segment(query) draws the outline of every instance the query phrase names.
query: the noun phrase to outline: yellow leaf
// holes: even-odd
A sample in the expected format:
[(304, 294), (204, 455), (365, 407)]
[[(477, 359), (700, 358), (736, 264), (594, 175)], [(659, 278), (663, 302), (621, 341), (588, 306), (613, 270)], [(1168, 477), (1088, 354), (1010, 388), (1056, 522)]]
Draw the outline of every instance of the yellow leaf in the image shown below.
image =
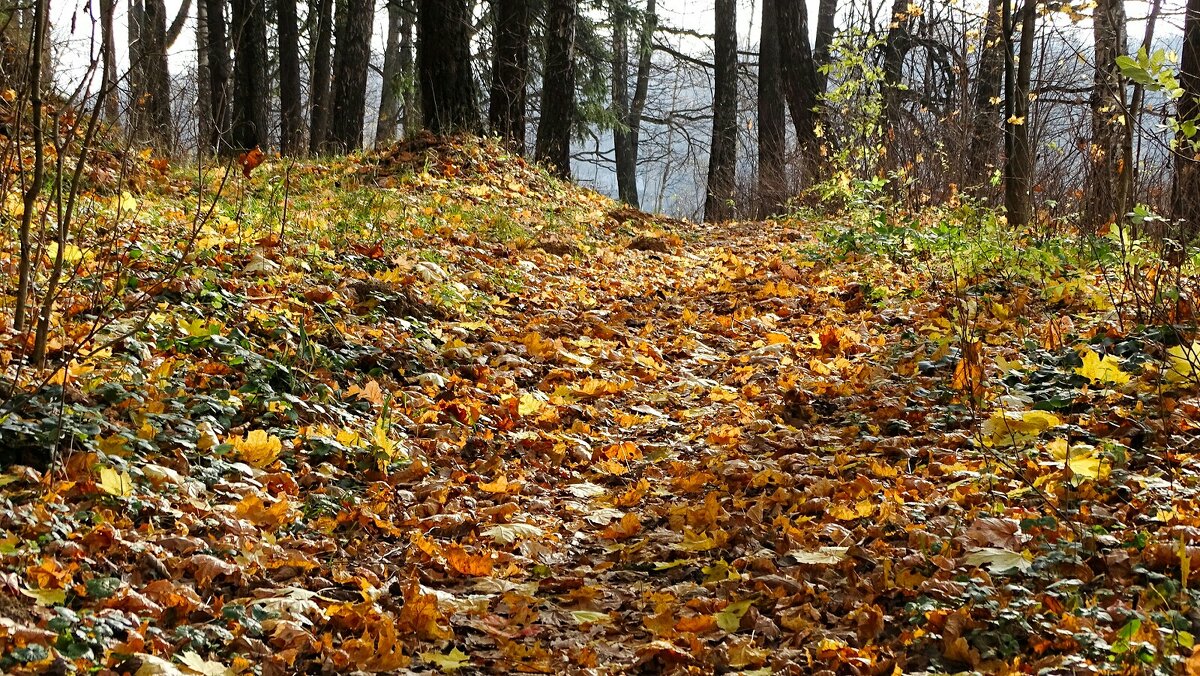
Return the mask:
[(281, 440), (277, 437), (270, 435), (265, 430), (255, 430), (243, 437), (235, 437), (230, 440), (238, 457), (252, 466), (262, 469), (273, 463), (278, 457), (282, 450)]
[(123, 191), (119, 197), (113, 197), (113, 207), (123, 212), (131, 212), (137, 209), (138, 205), (137, 201), (128, 191)]
[(542, 406), (544, 402), (531, 393), (526, 393), (519, 398), (518, 411), (521, 416), (527, 416), (537, 412)]
[(100, 479), (98, 486), (104, 492), (117, 497), (127, 497), (132, 494), (133, 490), (130, 474), (124, 471), (119, 473), (113, 468), (106, 467), (101, 469), (99, 473)]
[(1060, 419), (1051, 413), (1033, 410), (1035, 411), (996, 411), (982, 426), (983, 442), (993, 446), (1004, 446), (1015, 445), (1035, 438), (1043, 431), (1061, 425)]
[(1075, 369), (1075, 373), (1083, 376), (1095, 383), (1105, 383), (1122, 384), (1130, 382), (1130, 375), (1120, 370), (1120, 362), (1114, 355), (1107, 355), (1101, 358), (1098, 353), (1090, 349), (1085, 349), (1082, 355), (1083, 365)]
[(1180, 345), (1169, 348), (1167, 352), (1168, 369), (1166, 375), (1167, 382), (1178, 383), (1190, 381), (1194, 382), (1197, 378), (1197, 369), (1200, 365), (1200, 341), (1195, 341), (1190, 346)]
[(424, 652), (420, 654), (421, 658), (426, 661), (435, 664), (443, 671), (448, 672), (452, 672), (467, 665), (469, 661), (469, 656), (457, 648), (454, 648), (450, 653), (444, 654), (433, 652)]

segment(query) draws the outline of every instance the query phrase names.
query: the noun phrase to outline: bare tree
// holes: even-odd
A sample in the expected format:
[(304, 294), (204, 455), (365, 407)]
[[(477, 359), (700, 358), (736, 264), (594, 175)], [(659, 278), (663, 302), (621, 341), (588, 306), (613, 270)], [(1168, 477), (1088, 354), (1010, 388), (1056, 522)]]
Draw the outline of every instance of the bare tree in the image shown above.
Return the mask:
[(333, 7), (335, 0), (315, 0), (310, 10), (316, 14), (315, 34), (313, 38), (310, 92), (309, 151), (314, 154), (325, 152), (328, 134), (331, 110)]
[[(1029, 102), (1030, 84), (1034, 55), (1034, 34), (1036, 26), (1036, 0), (1026, 0), (1022, 12), (1020, 55), (1019, 63), (1014, 70), (1014, 57), (1009, 39), (1006, 73), (1006, 103), (1008, 139), (1005, 179), (1005, 204), (1009, 223), (1016, 226), (1026, 225), (1032, 221), (1032, 201), (1034, 154), (1030, 139), (1029, 126)], [(1005, 0), (1005, 27), (1012, 25), (1012, 0)], [(1005, 29), (1005, 34), (1011, 36), (1012, 30)]]
[(1084, 224), (1094, 228), (1121, 218), (1129, 198), (1122, 191), (1128, 186), (1123, 174), (1133, 169), (1126, 166), (1122, 148), (1125, 136), (1125, 126), (1128, 122), (1124, 82), (1116, 62), (1116, 58), (1126, 53), (1126, 42), (1124, 0), (1098, 0), (1093, 15), (1094, 57), (1093, 89), (1091, 95), (1091, 144), (1089, 150), (1090, 168), (1084, 214)]
[(984, 21), (984, 29), (980, 47), (973, 99), (966, 181), (969, 186), (977, 186), (985, 182), (997, 164), (1003, 127), (1001, 116), (1001, 98), (1007, 41), (1008, 37), (1003, 34), (1002, 0), (989, 0)]
[(737, 140), (737, 72), (736, 0), (716, 0), (715, 19), (714, 52), (715, 69), (712, 136), (704, 213), (704, 220), (711, 222), (727, 220), (733, 216), (733, 202), (735, 191)]
[(757, 93), (758, 129), (758, 152), (757, 213), (760, 218), (765, 218), (778, 212), (784, 201), (786, 182), (785, 158), (786, 154), (786, 124), (781, 82), (781, 71), (777, 8), (779, 0), (763, 0), (759, 50)]
[[(1200, 139), (1196, 137), (1187, 138), (1182, 133), (1175, 157), (1175, 167), (1173, 191), (1173, 209), (1175, 217), (1183, 221), (1189, 234), (1194, 234), (1200, 230), (1200, 154), (1195, 145)], [(1179, 121), (1196, 123), (1200, 118), (1200, 0), (1188, 0), (1185, 14), (1183, 47), (1180, 66), (1180, 82), (1183, 92), (1179, 101), (1178, 116)]]
[(549, 0), (546, 22), (546, 55), (543, 76), (541, 107), (535, 147), (535, 160), (550, 167), (556, 175), (567, 179), (570, 175), (570, 141), (575, 112), (575, 67), (574, 63), (577, 9), (574, 0)]

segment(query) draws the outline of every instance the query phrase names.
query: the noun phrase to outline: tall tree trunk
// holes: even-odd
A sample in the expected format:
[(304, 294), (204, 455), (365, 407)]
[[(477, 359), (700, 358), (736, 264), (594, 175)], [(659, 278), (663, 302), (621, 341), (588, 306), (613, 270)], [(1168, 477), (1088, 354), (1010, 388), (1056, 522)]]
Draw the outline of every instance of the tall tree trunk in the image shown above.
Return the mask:
[(170, 94), (170, 75), (167, 57), (167, 35), (166, 12), (163, 0), (133, 0), (130, 5), (129, 26), (130, 45), (133, 129), (137, 142), (150, 144), (161, 150), (170, 150), (173, 140), (173, 130)]
[(100, 0), (100, 5), (102, 52), (102, 87), (101, 94), (103, 101), (102, 105), (107, 123), (116, 124), (119, 120), (119, 104), (118, 81), (116, 59), (114, 16), (117, 0)]
[(225, 12), (226, 0), (203, 0), (207, 30), (207, 49), (210, 99), (208, 103), (213, 135), (206, 140), (215, 151), (222, 154), (230, 151), (233, 147), (231, 132), (231, 120), (232, 110), (231, 69)]
[(330, 141), (343, 152), (362, 148), (363, 126), (365, 114), (367, 77), (370, 64), (370, 43), (373, 25), (373, 0), (346, 0), (345, 5), (339, 5), (339, 12), (345, 7), (346, 13), (344, 20), (339, 17), (334, 58), (333, 107), (333, 119), (330, 126)]
[(540, 116), (537, 132), (535, 155), (537, 161), (551, 167), (556, 175), (565, 178), (570, 177), (570, 137), (575, 111), (575, 71), (574, 66), (576, 7), (574, 0), (549, 0), (546, 22), (546, 51)]
[(785, 165), (786, 123), (781, 81), (780, 48), (778, 26), (778, 0), (763, 0), (759, 50), (757, 102), (758, 110), (758, 160), (757, 211), (759, 219), (764, 219), (779, 212), (784, 202), (786, 191), (786, 174)]
[(727, 220), (733, 216), (732, 202), (735, 196), (735, 180), (737, 145), (737, 73), (736, 0), (716, 0), (715, 9), (714, 59), (715, 71), (712, 142), (709, 163), (704, 217), (705, 221), (712, 222)]
[(1002, 0), (989, 0), (976, 77), (971, 124), (971, 131), (966, 182), (967, 186), (979, 186), (985, 183), (997, 164), (1003, 130), (1003, 119), (1001, 113), (1001, 97), (1004, 78), (1006, 48), (1008, 37), (1003, 33)]
[(214, 127), (211, 106), (212, 95), (208, 35), (207, 2), (203, 0), (198, 0), (197, 7), (196, 38), (197, 54), (197, 65), (196, 76), (197, 84), (196, 111), (198, 128), (197, 139), (197, 152), (200, 157), (206, 157), (211, 151), (211, 141), (214, 131)]
[(798, 142), (802, 148), (811, 148), (816, 139), (816, 130), (819, 119), (817, 108), (822, 90), (809, 40), (806, 4), (804, 0), (776, 0), (776, 11), (778, 26), (781, 63), (782, 86), (792, 118)]
[(653, 53), (652, 41), (657, 28), (656, 0), (647, 0), (638, 41), (638, 66), (633, 95), (630, 105), (629, 123), (630, 131), (630, 146), (634, 165), (636, 168), (640, 151), (640, 125), (648, 95), (648, 89)]
[(1123, 79), (1116, 63), (1117, 57), (1126, 54), (1126, 42), (1124, 0), (1098, 0), (1093, 15), (1093, 25), (1095, 64), (1091, 102), (1092, 139), (1089, 155), (1091, 161), (1084, 217), (1085, 225), (1094, 228), (1118, 220), (1123, 216), (1128, 197), (1121, 192), (1127, 184), (1125, 174), (1132, 168), (1125, 166), (1123, 154), (1124, 128), (1128, 121)]
[(278, 37), (279, 61), (280, 131), (280, 152), (284, 155), (291, 156), (303, 153), (303, 112), (301, 94), (299, 32), (296, 0), (275, 0)]
[(629, 91), (629, 74), (630, 64), (628, 39), (629, 7), (625, 0), (611, 0), (610, 13), (613, 26), (612, 73), (612, 107), (618, 123), (613, 131), (616, 176), (619, 200), (634, 207), (638, 207), (637, 163), (634, 151), (631, 124), (631, 105)]
[(526, 100), (531, 22), (529, 0), (497, 0), (495, 4), (495, 42), (488, 118), (491, 132), (501, 138), (510, 151), (523, 154), (525, 150)]
[(414, 32), (416, 21), (416, 9), (414, 0), (405, 0), (405, 13), (402, 20), (400, 47), (400, 70), (402, 81), (401, 96), (403, 103), (403, 120), (404, 133), (408, 135), (421, 128), (422, 120), (420, 101), (420, 94), (414, 56)]
[[(1007, 124), (1009, 139), (1009, 152), (1006, 158), (1005, 202), (1009, 225), (1024, 226), (1032, 221), (1032, 197), (1034, 158), (1029, 136), (1029, 97), (1032, 68), (1036, 14), (1036, 0), (1026, 0), (1022, 13), (1020, 58), (1014, 74), (1010, 50), (1010, 63), (1006, 70), (1008, 77), (1015, 77), (1006, 88), (1007, 100), (1006, 108), (1011, 111)], [(1007, 24), (1011, 25), (1011, 0), (1006, 0)]]
[(815, 41), (813, 51), (813, 56), (818, 72), (818, 78), (821, 92), (824, 93), (827, 85), (827, 75), (820, 71), (820, 67), (829, 65), (831, 57), (831, 48), (836, 29), (835, 23), (837, 8), (837, 0), (819, 0)]
[(316, 33), (313, 41), (312, 78), (310, 89), (310, 153), (317, 154), (324, 153), (328, 134), (331, 102), (331, 52), (333, 25), (333, 8), (334, 0), (315, 0), (314, 10), (317, 14)]
[[(1175, 157), (1173, 196), (1173, 215), (1184, 222), (1187, 234), (1192, 235), (1200, 231), (1200, 154), (1195, 145), (1200, 139), (1199, 134), (1190, 139), (1180, 138)], [(1179, 99), (1178, 116), (1179, 121), (1200, 122), (1200, 0), (1188, 0), (1185, 14), (1183, 47), (1180, 65), (1180, 83), (1184, 95)]]
[[(891, 12), (891, 19), (884, 49), (883, 74), (883, 128), (890, 138), (894, 137), (902, 108), (902, 90), (904, 61), (908, 51), (910, 42), (908, 0), (894, 0)], [(891, 157), (892, 162), (897, 158)]]
[(417, 21), (418, 33), (417, 68), (420, 81), (424, 126), (435, 134), (479, 131), (481, 126), (470, 50), (471, 24), (470, 5), (467, 0), (419, 0)]
[(400, 63), (401, 59), (400, 46), (400, 38), (405, 10), (400, 0), (387, 0), (387, 13), (388, 19), (384, 53), (379, 110), (375, 135), (375, 146), (381, 146), (393, 140), (396, 136), (398, 126), (401, 103), (401, 91), (402, 85)]
[(234, 83), (231, 139), (236, 148), (247, 150), (257, 147), (267, 148), (269, 137), (267, 97), (270, 91), (267, 70), (268, 58), (266, 38), (266, 23), (265, 0), (232, 0), (232, 31), (235, 54), (234, 71)]

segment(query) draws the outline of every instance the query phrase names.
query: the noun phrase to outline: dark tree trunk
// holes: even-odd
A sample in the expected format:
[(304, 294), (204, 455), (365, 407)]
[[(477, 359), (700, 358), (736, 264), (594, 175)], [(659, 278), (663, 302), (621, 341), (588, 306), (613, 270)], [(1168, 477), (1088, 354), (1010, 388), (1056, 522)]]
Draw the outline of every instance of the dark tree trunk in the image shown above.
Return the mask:
[(786, 188), (785, 154), (786, 148), (786, 125), (784, 103), (782, 96), (780, 50), (778, 27), (778, 0), (763, 0), (759, 52), (757, 102), (758, 108), (758, 160), (757, 211), (759, 219), (764, 219), (779, 212), (785, 200)]
[(819, 117), (817, 108), (822, 87), (817, 71), (809, 41), (806, 4), (804, 0), (776, 0), (776, 11), (779, 30), (779, 40), (781, 63), (782, 86), (792, 118), (798, 142), (803, 148), (810, 148), (816, 138), (816, 130)]
[(819, 71), (821, 67), (829, 64), (831, 56), (830, 52), (836, 29), (835, 23), (837, 8), (837, 0), (819, 0), (815, 40), (813, 52), (814, 60), (818, 70), (818, 77), (821, 93), (825, 91), (827, 83), (827, 75)]
[(388, 0), (387, 5), (388, 22), (385, 43), (379, 110), (374, 143), (378, 147), (391, 141), (396, 137), (400, 114), (402, 81), (400, 41), (404, 15), (407, 11), (400, 0)]
[(217, 153), (228, 153), (233, 147), (231, 132), (231, 67), (227, 37), (225, 13), (225, 0), (202, 0), (205, 7), (207, 42), (206, 54), (208, 62), (209, 86), (210, 97), (207, 103), (211, 126), (211, 135), (206, 140)]
[(1001, 98), (1004, 72), (1007, 38), (1003, 33), (1002, 0), (989, 0), (980, 52), (973, 102), (973, 111), (966, 182), (968, 186), (979, 186), (985, 183), (997, 165), (1003, 130), (1003, 118), (1001, 114)]
[(1091, 161), (1084, 217), (1085, 225), (1094, 228), (1122, 218), (1128, 197), (1120, 193), (1126, 182), (1124, 175), (1127, 170), (1122, 153), (1125, 126), (1128, 122), (1123, 79), (1116, 63), (1117, 57), (1126, 54), (1126, 41), (1124, 0), (1098, 0), (1093, 15), (1093, 28), (1095, 51), (1095, 65), (1091, 106), (1092, 138), (1088, 155)]
[(231, 141), (237, 149), (248, 150), (257, 147), (266, 148), (269, 141), (268, 110), (267, 98), (270, 92), (267, 70), (268, 58), (266, 38), (266, 16), (264, 0), (232, 0), (232, 35), (235, 54)]
[(638, 44), (638, 67), (632, 100), (630, 106), (629, 124), (630, 128), (630, 144), (633, 157), (633, 163), (636, 167), (640, 150), (640, 125), (648, 94), (648, 89), (653, 53), (653, 36), (657, 29), (656, 0), (647, 0)]
[(405, 0), (406, 11), (401, 25), (400, 58), (400, 69), (403, 86), (401, 92), (403, 104), (403, 125), (405, 135), (410, 134), (421, 128), (422, 120), (418, 82), (414, 56), (414, 32), (416, 21), (416, 13), (415, 0)]
[(543, 75), (542, 99), (535, 149), (535, 158), (538, 162), (550, 166), (558, 177), (570, 177), (570, 137), (575, 111), (575, 73), (574, 66), (576, 7), (574, 0), (550, 0), (546, 20), (546, 60)]
[(488, 118), (491, 132), (502, 139), (511, 152), (525, 154), (526, 100), (531, 20), (528, 0), (497, 0), (495, 4), (495, 42)]
[(636, 177), (637, 161), (633, 145), (630, 96), (628, 83), (630, 66), (628, 37), (629, 7), (625, 0), (614, 0), (609, 4), (613, 27), (612, 69), (612, 99), (613, 111), (617, 119), (617, 127), (613, 129), (615, 164), (619, 200), (637, 208), (639, 199)]
[(313, 42), (312, 77), (310, 88), (310, 125), (309, 148), (311, 153), (319, 154), (325, 151), (328, 134), (330, 116), (331, 76), (331, 53), (333, 22), (333, 0), (316, 0), (313, 11), (317, 14), (315, 38)]
[(345, 5), (339, 5), (339, 11), (346, 10), (344, 19), (339, 17), (333, 68), (333, 118), (330, 125), (330, 141), (343, 152), (362, 148), (363, 128), (366, 104), (366, 90), (368, 70), (370, 65), (370, 43), (373, 25), (373, 0), (346, 0)]
[(465, 0), (419, 0), (417, 21), (418, 33), (417, 68), (420, 81), (424, 126), (435, 134), (459, 132), (478, 132), (481, 125), (470, 48), (471, 25), (470, 4)]
[(883, 113), (884, 117), (882, 127), (889, 136), (894, 136), (902, 108), (902, 90), (904, 61), (909, 47), (909, 25), (908, 0), (895, 0), (891, 10), (891, 21), (884, 48), (883, 75)]
[[(1006, 108), (1011, 111), (1007, 124), (1009, 152), (1006, 158), (1005, 202), (1009, 225), (1024, 226), (1032, 221), (1032, 197), (1034, 157), (1029, 137), (1029, 94), (1032, 69), (1037, 0), (1026, 0), (1022, 15), (1020, 61), (1014, 72), (1010, 48), (1010, 64), (1006, 70), (1008, 77), (1015, 77), (1006, 88), (1007, 101)], [(1007, 25), (1011, 25), (1011, 0), (1006, 0)]]
[(150, 144), (161, 150), (170, 150), (173, 134), (170, 94), (170, 76), (167, 58), (167, 34), (166, 11), (163, 0), (133, 0), (130, 5), (129, 24), (133, 130), (137, 141)]
[(299, 31), (296, 0), (275, 0), (279, 51), (280, 132), (280, 153), (289, 156), (303, 154), (303, 113), (301, 93), (300, 68)]
[(100, 0), (101, 34), (103, 54), (102, 59), (102, 90), (103, 108), (106, 120), (111, 124), (116, 124), (119, 120), (119, 108), (118, 81), (116, 61), (114, 18), (116, 0)]
[(713, 126), (704, 215), (705, 221), (712, 222), (727, 220), (733, 216), (732, 206), (735, 193), (737, 106), (736, 0), (716, 0), (714, 48), (715, 78), (713, 110)]
[[(1176, 153), (1173, 193), (1173, 209), (1175, 217), (1183, 221), (1189, 235), (1200, 231), (1200, 154), (1195, 145), (1200, 139), (1198, 135), (1190, 139), (1179, 138), (1180, 145)], [(1184, 95), (1179, 99), (1178, 120), (1197, 122), (1200, 118), (1200, 0), (1188, 0), (1185, 14), (1183, 47), (1180, 65), (1180, 83)]]

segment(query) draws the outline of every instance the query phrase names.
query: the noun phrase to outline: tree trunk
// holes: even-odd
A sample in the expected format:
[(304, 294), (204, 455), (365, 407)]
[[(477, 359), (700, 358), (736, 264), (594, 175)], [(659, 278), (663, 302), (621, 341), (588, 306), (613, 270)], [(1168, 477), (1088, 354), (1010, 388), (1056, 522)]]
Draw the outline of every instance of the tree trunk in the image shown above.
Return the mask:
[(212, 93), (208, 38), (207, 3), (203, 0), (198, 0), (197, 7), (196, 38), (197, 54), (197, 69), (196, 74), (197, 86), (196, 111), (198, 128), (197, 139), (197, 152), (200, 157), (206, 157), (211, 150), (211, 141), (214, 131), (211, 107)]
[(511, 152), (525, 154), (526, 100), (531, 22), (529, 0), (497, 0), (495, 4), (495, 42), (488, 118), (491, 132), (502, 139)]
[(798, 142), (802, 148), (811, 148), (816, 139), (816, 130), (819, 117), (817, 109), (822, 88), (810, 46), (809, 39), (806, 4), (804, 0), (776, 0), (776, 12), (779, 29), (779, 42), (781, 61), (782, 86), (792, 118)]
[(225, 13), (226, 0), (203, 0), (207, 30), (207, 52), (209, 75), (209, 86), (210, 98), (208, 102), (211, 122), (211, 136), (206, 140), (217, 153), (228, 153), (233, 148), (231, 134), (231, 89), (230, 85), (231, 67), (227, 37)]
[(557, 176), (568, 179), (570, 175), (570, 137), (575, 111), (575, 71), (574, 66), (576, 7), (574, 0), (549, 0), (546, 22), (546, 57), (543, 80), (541, 108), (536, 140), (535, 157), (537, 161), (550, 167)]
[[(1200, 141), (1200, 134), (1188, 139), (1181, 136), (1175, 156), (1175, 167), (1173, 193), (1173, 209), (1175, 217), (1183, 221), (1186, 233), (1190, 235), (1200, 231), (1200, 153), (1195, 144)], [(1189, 121), (1200, 124), (1200, 0), (1188, 0), (1185, 14), (1183, 47), (1180, 65), (1180, 84), (1184, 93), (1179, 101), (1178, 118), (1181, 122)]]
[(637, 167), (636, 156), (634, 152), (631, 124), (631, 105), (628, 85), (630, 64), (628, 39), (629, 7), (624, 0), (614, 0), (609, 4), (613, 27), (612, 71), (612, 107), (618, 123), (613, 131), (616, 176), (619, 200), (634, 207), (638, 207)]
[(266, 38), (266, 14), (263, 0), (232, 0), (232, 33), (235, 53), (231, 140), (237, 149), (248, 150), (257, 147), (265, 148), (269, 141), (268, 110), (267, 98), (270, 92), (267, 70), (268, 58)]
[(400, 48), (400, 70), (402, 81), (401, 97), (403, 101), (403, 121), (404, 133), (408, 135), (421, 128), (422, 120), (419, 89), (417, 85), (418, 79), (415, 64), (413, 45), (416, 20), (416, 8), (413, 0), (405, 0), (405, 12), (402, 22)]
[(836, 30), (835, 25), (837, 6), (837, 0), (819, 0), (816, 34), (813, 52), (815, 64), (818, 70), (818, 78), (821, 92), (824, 93), (827, 83), (827, 75), (821, 72), (820, 68), (829, 64), (831, 57), (831, 47)]
[(315, 0), (314, 10), (317, 14), (316, 32), (313, 48), (312, 80), (310, 87), (310, 153), (319, 154), (325, 151), (330, 118), (331, 74), (331, 57), (333, 6), (334, 0)]
[(370, 64), (370, 43), (373, 25), (373, 0), (346, 0), (345, 5), (339, 5), (339, 10), (346, 9), (345, 19), (339, 18), (334, 57), (333, 106), (333, 117), (330, 127), (330, 140), (340, 151), (345, 152), (362, 148), (364, 118), (365, 114), (367, 77)]
[(715, 9), (714, 61), (715, 75), (712, 142), (709, 163), (704, 219), (709, 222), (729, 220), (733, 215), (733, 200), (735, 196), (735, 182), (737, 139), (737, 77), (736, 0), (716, 0)]
[[(1123, 147), (1124, 164), (1130, 169), (1124, 175), (1126, 183), (1122, 190), (1130, 203), (1136, 200), (1135, 187), (1139, 170), (1134, 140), (1136, 130), (1140, 129), (1143, 112), (1145, 89), (1141, 83), (1133, 82), (1129, 112), (1129, 123), (1125, 125)], [(1148, 54), (1152, 51), (1156, 24), (1161, 11), (1162, 0), (1152, 0), (1150, 9), (1147, 19), (1141, 47)], [(1127, 203), (1123, 210), (1127, 212), (1129, 208)]]
[(1130, 169), (1125, 166), (1123, 155), (1124, 128), (1128, 121), (1123, 79), (1116, 63), (1117, 57), (1126, 54), (1126, 42), (1124, 0), (1098, 0), (1093, 15), (1093, 27), (1095, 54), (1091, 108), (1092, 139), (1089, 150), (1090, 168), (1083, 224), (1093, 229), (1122, 218), (1128, 197), (1120, 193), (1127, 182), (1123, 174)]
[(280, 152), (287, 157), (303, 153), (303, 114), (301, 93), (299, 35), (296, 0), (275, 0), (278, 36), (279, 62), (280, 128)]
[(388, 0), (387, 5), (388, 22), (385, 43), (379, 110), (375, 136), (375, 145), (379, 147), (391, 141), (396, 137), (401, 103), (401, 90), (402, 86), (400, 64), (401, 56), (400, 49), (400, 37), (405, 9), (399, 0)]
[(417, 66), (420, 82), (424, 126), (435, 134), (444, 134), (456, 132), (479, 132), (481, 125), (470, 51), (471, 23), (471, 8), (467, 0), (420, 0), (417, 20), (418, 32)]
[(779, 212), (784, 203), (786, 192), (786, 179), (785, 162), (786, 126), (784, 103), (782, 95), (780, 53), (778, 26), (778, 0), (763, 0), (759, 52), (757, 100), (758, 112), (758, 160), (757, 211), (759, 219), (764, 219)]
[[(1006, 159), (1005, 201), (1009, 225), (1024, 226), (1032, 222), (1032, 197), (1034, 157), (1029, 137), (1029, 94), (1032, 69), (1036, 11), (1036, 0), (1026, 0), (1022, 16), (1020, 60), (1015, 72), (1015, 78), (1006, 88), (1009, 99), (1005, 105), (1011, 112), (1007, 124), (1010, 151)], [(1007, 24), (1011, 25), (1011, 0), (1006, 0)], [(1014, 76), (1010, 55), (1010, 64), (1006, 71), (1010, 78)]]
[(167, 57), (167, 35), (166, 12), (163, 0), (133, 0), (130, 5), (129, 26), (131, 73), (133, 131), (137, 142), (149, 144), (160, 150), (169, 151), (172, 145), (173, 133), (170, 93), (170, 75)]
[(101, 34), (103, 55), (102, 60), (102, 88), (101, 92), (102, 104), (106, 119), (109, 124), (117, 124), (119, 120), (119, 103), (115, 40), (114, 15), (117, 0), (100, 0)]
[(636, 168), (640, 151), (640, 125), (648, 94), (648, 89), (653, 53), (653, 36), (657, 29), (656, 0), (647, 0), (638, 45), (638, 67), (629, 117), (631, 153), (633, 157), (632, 161)]
[(985, 183), (997, 164), (1003, 129), (1003, 119), (1001, 113), (1001, 97), (1004, 78), (1007, 37), (1003, 32), (1002, 0), (989, 0), (980, 52), (973, 102), (973, 111), (966, 182), (967, 186), (979, 186)]
[(894, 137), (902, 108), (902, 92), (904, 62), (909, 46), (909, 23), (908, 0), (894, 0), (891, 12), (891, 20), (884, 48), (883, 75), (883, 129), (890, 139)]

